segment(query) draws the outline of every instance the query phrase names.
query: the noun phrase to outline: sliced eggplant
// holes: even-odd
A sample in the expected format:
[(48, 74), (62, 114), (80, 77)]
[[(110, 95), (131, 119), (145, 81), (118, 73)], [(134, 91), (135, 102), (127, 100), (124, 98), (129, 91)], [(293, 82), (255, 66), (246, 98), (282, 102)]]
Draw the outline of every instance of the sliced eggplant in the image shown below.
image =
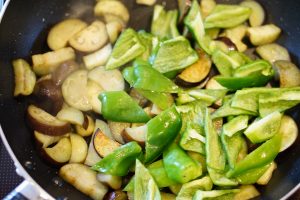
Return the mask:
[(104, 157), (110, 154), (116, 149), (121, 146), (121, 144), (113, 140), (108, 137), (99, 129), (95, 132), (95, 134), (93, 138), (93, 144), (96, 151), (101, 157)]
[(267, 25), (255, 27), (252, 27), (247, 29), (247, 33), (249, 37), (252, 44), (256, 46), (261, 45), (268, 44), (274, 42), (279, 36), (281, 32), (281, 29), (275, 25), (273, 24), (267, 24)]
[(135, 127), (131, 127), (125, 128), (123, 132), (122, 131), (122, 136), (125, 142), (129, 142), (134, 141), (138, 142), (140, 145), (144, 146), (145, 144), (146, 137), (147, 133), (147, 125), (142, 125), (144, 126)]
[(72, 134), (74, 133), (70, 134), (70, 139), (72, 150), (71, 156), (69, 162), (70, 163), (82, 163), (85, 161), (88, 151), (88, 146), (86, 142), (83, 137), (77, 134)]
[(110, 70), (106, 70), (104, 66), (100, 66), (95, 68), (88, 73), (88, 77), (89, 79), (94, 81), (100, 85), (105, 91), (119, 91), (124, 90), (125, 86), (125, 82), (121, 72), (117, 69)]
[(298, 134), (298, 127), (296, 123), (293, 118), (289, 117), (291, 116), (284, 115), (281, 120), (281, 124), (280, 126), (279, 133), (282, 134), (282, 138), (280, 152), (284, 151), (285, 150), (291, 146), (296, 141)]
[(65, 163), (69, 161), (71, 157), (72, 149), (71, 143), (69, 138), (67, 138), (63, 137), (65, 138), (60, 139), (56, 145), (52, 147), (45, 148), (44, 147), (42, 152), (41, 152), (45, 159), (54, 164), (58, 164), (57, 165)]
[(36, 80), (36, 76), (33, 71), (32, 71), (30, 66), (25, 60), (21, 59), (17, 59), (12, 62), (14, 70), (15, 79), (15, 83), (14, 96), (23, 95), (30, 95), (33, 91), (35, 86)]
[(58, 113), (56, 117), (60, 120), (69, 122), (69, 123), (78, 125), (82, 125), (84, 122), (84, 117), (83, 113), (79, 110), (75, 108), (71, 107), (69, 107), (65, 106), (65, 107), (61, 109)]
[(124, 26), (120, 21), (114, 20), (116, 21), (111, 21), (107, 23), (106, 22), (106, 27), (110, 42), (113, 43), (116, 41), (119, 35), (122, 31)]
[(100, 16), (113, 15), (119, 17), (126, 25), (129, 20), (130, 15), (128, 10), (122, 2), (118, 1), (99, 1), (94, 8), (94, 12), (96, 16)]
[(203, 52), (198, 52), (199, 58), (199, 60), (195, 63), (185, 69), (177, 76), (176, 81), (177, 84), (187, 87), (188, 86), (189, 87), (197, 85), (206, 78), (210, 71), (212, 63), (211, 59)]
[(67, 46), (68, 40), (74, 35), (83, 29), (87, 27), (87, 24), (83, 21), (79, 19), (67, 19), (60, 22), (51, 28), (51, 29), (48, 34), (47, 41), (49, 47), (53, 50), (57, 50)]
[(76, 130), (76, 132), (80, 135), (84, 137), (89, 136), (92, 134), (93, 134), (94, 126), (95, 128), (95, 123), (93, 119), (93, 118), (88, 115), (85, 115), (84, 120), (84, 121), (83, 125), (77, 125), (75, 126)]
[(95, 123), (94, 134), (99, 128), (103, 134), (104, 133), (107, 137), (108, 137), (113, 140), (114, 140), (114, 138), (111, 130), (108, 124), (102, 120), (98, 119), (96, 119)]
[(93, 135), (89, 144), (88, 152), (86, 158), (84, 162), (84, 164), (88, 166), (92, 166), (99, 162), (102, 159), (96, 151), (94, 147), (93, 140), (94, 135)]
[(46, 148), (51, 145), (57, 142), (63, 137), (68, 137), (69, 135), (70, 134), (66, 134), (61, 136), (52, 136), (41, 133), (37, 131), (34, 131), (34, 137), (38, 147)]
[[(130, 200), (130, 197), (124, 192), (120, 190), (116, 190), (118, 191), (113, 191), (106, 194), (104, 198), (104, 200)], [(133, 197), (133, 194), (132, 195)]]
[(136, 89), (132, 88), (130, 91), (129, 95), (140, 105), (138, 106), (145, 107), (149, 102), (149, 101), (139, 93)]
[(240, 191), (239, 192), (235, 194), (234, 199), (235, 200), (249, 200), (259, 196), (260, 194), (258, 190), (256, 189), (254, 185), (242, 185), (239, 187)]
[(210, 14), (211, 14), (216, 5), (216, 4), (215, 0), (201, 0), (200, 5), (202, 17), (205, 18)]
[(258, 179), (256, 183), (260, 185), (267, 185), (271, 179), (272, 177), (272, 175), (274, 171), (277, 167), (277, 164), (274, 162), (272, 162), (270, 166), (264, 174)]
[(215, 77), (217, 76), (214, 76), (210, 78), (205, 87), (207, 89), (227, 89), (224, 87), (215, 80)]
[(242, 2), (241, 1), (240, 5), (243, 6), (251, 8), (252, 12), (249, 18), (249, 22), (252, 28), (253, 27), (260, 26), (264, 23), (265, 19), (265, 13), (264, 9), (257, 1), (251, 0), (246, 0)]
[(104, 46), (107, 43), (108, 39), (108, 35), (106, 29), (106, 27), (104, 23), (100, 21), (94, 21), (93, 23), (79, 32), (74, 35), (74, 36), (70, 38), (69, 42), (70, 46), (77, 50), (81, 52), (92, 52), (97, 50)]
[(268, 44), (260, 46), (256, 48), (256, 52), (258, 53), (260, 57), (272, 63), (276, 61), (277, 60), (282, 60), (291, 61), (291, 59), (287, 49), (284, 47), (280, 45), (275, 43), (270, 43), (272, 44)]
[(109, 174), (99, 173), (97, 175), (97, 180), (101, 182), (111, 188), (115, 190), (117, 190), (121, 188), (122, 182), (122, 178), (119, 176), (114, 176)]
[(179, 23), (183, 23), (182, 22), (184, 18), (187, 14), (191, 6), (191, 0), (177, 0), (178, 4), (179, 14)]
[(71, 127), (69, 123), (64, 121), (62, 121), (53, 116), (41, 109), (31, 104), (28, 108), (27, 113), (28, 122), (33, 129), (39, 132), (41, 132), (48, 135), (57, 136), (63, 135), (71, 131)]
[(45, 110), (47, 112), (53, 115), (56, 115), (62, 108), (64, 100), (62, 94), (61, 88), (55, 84), (52, 80), (52, 76), (46, 76), (48, 77), (43, 77), (37, 81), (36, 85), (35, 86), (33, 94), (34, 94), (35, 100), (36, 105), (41, 108)]
[(125, 143), (122, 136), (122, 132), (123, 132), (125, 128), (129, 128), (130, 127), (130, 123), (118, 122), (108, 121), (108, 124), (114, 139), (118, 142), (122, 144), (124, 144)]
[(89, 101), (92, 107), (92, 110), (97, 113), (100, 114), (101, 114), (101, 109), (102, 105), (101, 102), (98, 97), (104, 90), (99, 84), (94, 81), (90, 80), (88, 80), (87, 85), (87, 92)]
[(53, 71), (51, 75), (53, 81), (55, 85), (60, 86), (64, 81), (70, 74), (78, 69), (79, 69), (79, 65), (75, 61), (71, 60), (64, 62)]
[(234, 42), (232, 42), (232, 40), (230, 38), (226, 37), (219, 37), (215, 40), (223, 42), (228, 48), (228, 51), (233, 51), (237, 50), (237, 48)]
[(61, 64), (69, 60), (74, 60), (75, 58), (75, 53), (73, 49), (69, 47), (65, 47), (67, 48), (64, 48), (49, 52), (42, 54), (37, 54), (32, 56), (33, 70), (36, 74), (42, 76), (42, 75), (46, 75), (52, 72)]
[(227, 29), (226, 28), (222, 35), (230, 39), (235, 45), (238, 51), (243, 52), (247, 49), (247, 45), (243, 43), (243, 39), (246, 35), (247, 30), (247, 26), (243, 24), (236, 27)]
[(159, 115), (162, 111), (156, 104), (152, 104), (150, 112), (150, 116), (154, 116)]
[(293, 87), (300, 86), (300, 71), (298, 67), (296, 65), (289, 61), (281, 60), (277, 60), (279, 61), (274, 62), (273, 67), (275, 70), (279, 79), (280, 83), (280, 87)]
[(90, 70), (98, 66), (102, 66), (105, 65), (112, 51), (112, 47), (110, 43), (108, 44), (99, 50), (93, 53), (87, 55), (83, 57), (83, 61), (85, 65), (85, 67), (89, 70)]
[(88, 72), (85, 70), (77, 70), (68, 76), (62, 85), (62, 93), (66, 103), (73, 107), (78, 109), (82, 111), (87, 111), (92, 109), (92, 105), (89, 101), (88, 93), (87, 92), (87, 88)]
[(67, 182), (74, 186), (77, 189), (90, 197), (95, 200), (102, 200), (105, 195), (108, 191), (108, 189), (105, 185), (98, 181), (96, 177), (97, 173), (85, 165), (76, 163), (71, 163), (73, 164), (68, 164), (61, 167), (59, 171), (59, 175)]
[(136, 3), (139, 4), (144, 5), (151, 6), (155, 4), (156, 0), (136, 0)]

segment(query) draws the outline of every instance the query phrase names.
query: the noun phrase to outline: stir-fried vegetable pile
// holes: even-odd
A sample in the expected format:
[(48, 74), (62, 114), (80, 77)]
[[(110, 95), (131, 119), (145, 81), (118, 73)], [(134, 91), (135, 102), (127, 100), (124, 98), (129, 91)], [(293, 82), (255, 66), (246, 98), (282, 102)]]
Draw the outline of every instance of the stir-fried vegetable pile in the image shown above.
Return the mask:
[[(95, 7), (95, 15), (104, 17), (106, 24), (97, 19), (89, 25), (78, 19), (67, 19), (53, 27), (48, 36), (48, 45), (53, 51), (43, 54), (32, 56), (33, 70), (25, 60), (19, 59), (13, 62), (16, 78), (15, 96), (32, 94), (37, 99), (35, 104), (28, 107), (28, 118), (42, 153), (48, 161), (61, 165), (60, 174), (64, 179), (86, 194), (95, 199), (176, 199), (180, 200), (191, 199), (250, 199), (259, 195), (254, 184), (267, 185), (276, 167), (275, 157), (294, 143), (298, 133), (297, 124), (285, 112), (300, 103), (300, 71), (291, 61), (287, 49), (273, 42), (279, 37), (281, 29), (273, 24), (264, 24), (265, 13), (261, 5), (255, 1), (247, 0), (237, 5), (216, 4), (213, 0), (192, 1), (178, 0), (179, 10), (166, 10), (162, 5), (155, 5), (150, 32), (125, 28), (130, 16), (125, 6), (117, 1), (99, 1)], [(84, 52), (83, 63), (79, 64), (75, 60), (76, 52)], [(153, 1), (139, 1), (139, 3), (151, 5)], [(106, 8), (114, 8), (121, 13), (113, 13)], [(89, 146), (84, 137), (91, 136)], [(41, 77), (36, 82), (36, 76)]]

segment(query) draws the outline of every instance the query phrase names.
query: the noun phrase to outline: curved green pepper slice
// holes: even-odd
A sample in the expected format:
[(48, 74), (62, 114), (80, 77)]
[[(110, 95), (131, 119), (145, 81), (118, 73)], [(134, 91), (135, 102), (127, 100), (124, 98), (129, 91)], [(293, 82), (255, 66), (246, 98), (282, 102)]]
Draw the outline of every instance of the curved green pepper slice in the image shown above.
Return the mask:
[(186, 154), (185, 151), (180, 148), (177, 144), (173, 143), (163, 152), (163, 163), (169, 178), (179, 183), (186, 183), (202, 175), (202, 168), (200, 164), (199, 163), (195, 161)]
[(145, 162), (147, 163), (151, 162), (157, 158), (161, 155), (165, 147), (169, 145), (176, 137), (181, 127), (181, 119), (180, 115), (175, 108), (176, 107), (172, 107), (164, 111), (159, 115), (151, 119), (147, 124), (148, 129), (146, 142), (145, 147)]
[(279, 152), (281, 144), (281, 134), (277, 134), (274, 136), (269, 140), (264, 143), (245, 157), (245, 158), (236, 164), (234, 168), (228, 171), (227, 176), (230, 177), (235, 177), (251, 169), (252, 169), (263, 166), (273, 161)]
[(99, 99), (101, 100), (102, 106), (102, 114), (105, 119), (120, 122), (146, 122), (150, 120), (150, 118), (142, 108), (124, 91), (112, 91), (108, 92), (104, 92), (100, 94)]
[(92, 167), (92, 169), (103, 173), (110, 174), (116, 176), (123, 176), (127, 175), (128, 172), (130, 167), (134, 164), (136, 159), (139, 157), (142, 152), (142, 150), (140, 146), (139, 146), (137, 142), (130, 142), (118, 148), (110, 154), (105, 157), (100, 161)]

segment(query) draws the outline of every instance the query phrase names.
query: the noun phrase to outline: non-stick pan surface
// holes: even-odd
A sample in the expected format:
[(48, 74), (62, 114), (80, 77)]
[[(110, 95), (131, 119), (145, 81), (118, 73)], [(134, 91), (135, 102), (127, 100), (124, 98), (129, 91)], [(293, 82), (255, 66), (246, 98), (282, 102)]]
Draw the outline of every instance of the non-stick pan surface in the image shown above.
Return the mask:
[[(46, 38), (47, 32), (52, 25), (65, 18), (76, 17), (80, 17), (89, 21), (92, 19), (92, 10), (96, 0), (11, 0), (3, 17), (0, 27), (0, 122), (8, 142), (17, 158), (33, 179), (55, 198), (82, 199), (89, 199), (67, 183), (61, 183), (57, 175), (57, 168), (46, 163), (39, 157), (34, 144), (31, 131), (25, 122), (25, 111), (29, 102), (28, 98), (13, 98), (14, 79), (11, 63), (12, 59), (17, 58), (27, 58), (29, 61), (30, 55), (45, 52), (49, 50), (46, 44)], [(282, 28), (283, 32), (279, 42), (288, 48), (296, 64), (300, 64), (300, 27), (299, 23), (300, 15), (300, 1), (290, 0), (262, 0), (260, 1), (267, 11), (268, 17), (268, 21), (274, 23)], [(277, 157), (278, 168), (268, 186), (259, 188), (262, 193), (261, 199), (279, 199), (285, 195), (296, 186), (300, 181), (300, 141), (298, 137), (295, 145)], [(152, 7), (140, 6), (136, 5), (133, 0), (126, 0), (125, 4), (131, 12), (130, 26), (136, 29), (149, 28), (149, 24), (151, 20)], [(298, 125), (300, 125), (300, 107), (296, 107), (290, 112), (295, 119)], [(165, 0), (168, 9), (176, 7), (176, 0)], [(238, 1), (230, 1), (226, 0), (222, 3), (235, 3)]]

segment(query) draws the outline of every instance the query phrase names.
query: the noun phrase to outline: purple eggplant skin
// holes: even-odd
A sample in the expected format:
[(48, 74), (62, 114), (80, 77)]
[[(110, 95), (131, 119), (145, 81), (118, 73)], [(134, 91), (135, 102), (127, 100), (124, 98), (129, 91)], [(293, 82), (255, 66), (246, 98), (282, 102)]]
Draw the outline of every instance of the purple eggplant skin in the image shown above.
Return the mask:
[(236, 51), (238, 50), (235, 44), (227, 37), (218, 37), (216, 40), (220, 41), (227, 45), (228, 46), (228, 50), (231, 51)]

